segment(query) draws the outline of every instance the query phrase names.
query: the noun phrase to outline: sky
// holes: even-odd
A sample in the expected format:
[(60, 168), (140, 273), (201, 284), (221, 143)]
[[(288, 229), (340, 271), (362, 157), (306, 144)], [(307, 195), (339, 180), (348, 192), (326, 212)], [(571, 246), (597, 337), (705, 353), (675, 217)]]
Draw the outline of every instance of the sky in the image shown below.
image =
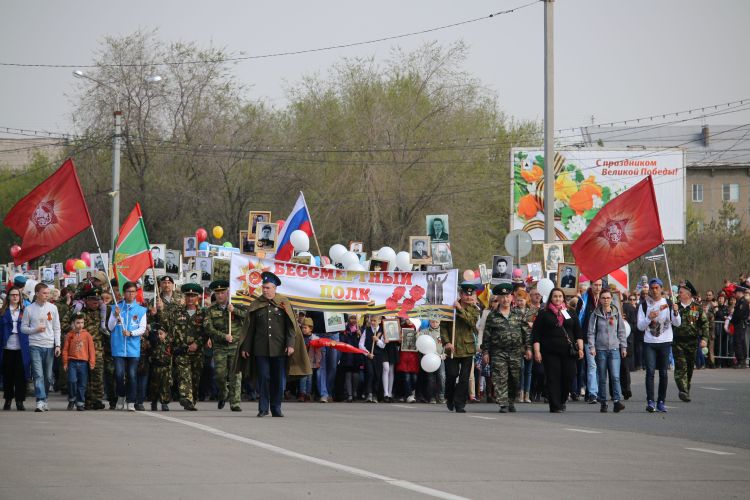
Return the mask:
[[(554, 1), (555, 96), (555, 129), (561, 129), (669, 113), (750, 98), (749, 30), (750, 2), (745, 0), (558, 0)], [(0, 16), (0, 63), (27, 63), (73, 65), (91, 64), (104, 36), (123, 36), (141, 28), (157, 28), (163, 41), (189, 41), (253, 55), (308, 49), (375, 39), (447, 25), (522, 5), (532, 0), (463, 1), (425, 0), (364, 2), (342, 1), (258, 1), (132, 0), (119, 4), (90, 0), (70, 2), (6, 0)], [(544, 5), (540, 2), (515, 12), (472, 23), (397, 40), (307, 54), (246, 61), (232, 67), (237, 80), (248, 87), (248, 99), (263, 99), (280, 108), (286, 103), (285, 89), (308, 74), (322, 74), (343, 57), (374, 57), (381, 62), (387, 60), (395, 46), (409, 51), (433, 40), (446, 45), (462, 39), (470, 48), (464, 68), (497, 96), (500, 107), (510, 118), (541, 121), (544, 115)], [(72, 100), (78, 82), (69, 68), (0, 67), (0, 126), (72, 133)], [(710, 124), (738, 124), (750, 122), (750, 110), (708, 119)]]

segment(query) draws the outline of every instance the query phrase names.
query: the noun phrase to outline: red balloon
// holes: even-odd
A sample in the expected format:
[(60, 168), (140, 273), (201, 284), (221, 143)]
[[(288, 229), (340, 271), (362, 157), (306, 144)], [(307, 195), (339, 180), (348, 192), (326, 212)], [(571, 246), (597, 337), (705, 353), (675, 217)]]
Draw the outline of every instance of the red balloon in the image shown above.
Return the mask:
[(75, 259), (70, 258), (72, 259), (67, 259), (64, 266), (65, 270), (69, 273), (73, 273), (75, 270)]
[(82, 252), (80, 256), (80, 259), (84, 261), (86, 264), (86, 265), (90, 267), (91, 265), (91, 257), (89, 252)]
[(479, 270), (474, 270), (474, 277), (475, 279), (479, 279), (481, 276), (481, 274)]
[(14, 258), (16, 257), (21, 250), (21, 247), (18, 245), (12, 245), (10, 249), (10, 255)]
[(282, 231), (281, 230), (285, 224), (285, 220), (277, 220), (276, 222), (278, 230), (278, 231)]
[(200, 228), (198, 229), (197, 229), (195, 234), (199, 244), (200, 243), (206, 241), (208, 237), (208, 234), (205, 228)]

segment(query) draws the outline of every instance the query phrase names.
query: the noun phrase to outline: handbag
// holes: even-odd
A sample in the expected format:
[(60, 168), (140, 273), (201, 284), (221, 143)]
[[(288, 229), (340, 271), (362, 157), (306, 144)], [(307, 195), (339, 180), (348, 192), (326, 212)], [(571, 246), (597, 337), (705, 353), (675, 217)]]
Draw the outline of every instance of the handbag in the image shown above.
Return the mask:
[(567, 331), (563, 325), (562, 327), (563, 331), (566, 339), (568, 343), (568, 351), (569, 357), (574, 357), (574, 358), (578, 357), (578, 349), (577, 345), (572, 342), (570, 336), (569, 336)]

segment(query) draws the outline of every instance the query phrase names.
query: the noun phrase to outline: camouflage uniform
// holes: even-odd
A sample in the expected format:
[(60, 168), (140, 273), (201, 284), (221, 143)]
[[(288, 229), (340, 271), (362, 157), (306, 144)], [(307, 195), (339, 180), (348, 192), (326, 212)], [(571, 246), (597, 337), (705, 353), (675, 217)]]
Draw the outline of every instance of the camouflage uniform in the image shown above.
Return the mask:
[(164, 340), (159, 339), (158, 326), (150, 337), (150, 359), (151, 375), (149, 387), (149, 392), (151, 401), (159, 401), (163, 404), (168, 404), (171, 398), (172, 372), (172, 350), (173, 336), (168, 332)]
[[(95, 349), (95, 367), (90, 371), (86, 395), (86, 407), (90, 409), (94, 408), (99, 409), (103, 408), (102, 400), (104, 399), (104, 381), (103, 342), (105, 337), (101, 311), (98, 307), (94, 310), (84, 307), (80, 312), (84, 317), (84, 329), (88, 331), (92, 337)], [(74, 310), (71, 308), (63, 323), (66, 327), (66, 333), (70, 330), (70, 326)]]
[(699, 304), (692, 302), (686, 308), (678, 302), (679, 313), (682, 321), (681, 326), (673, 328), (674, 338), (673, 336), (672, 351), (675, 365), (674, 374), (675, 381), (679, 391), (681, 399), (689, 401), (690, 387), (698, 344), (698, 339), (708, 341), (709, 333), (709, 322), (702, 308)]
[(526, 315), (517, 309), (512, 308), (507, 318), (498, 311), (492, 311), (487, 317), (481, 350), (483, 354), (490, 354), (491, 377), (495, 393), (496, 402), (501, 406), (512, 406), (518, 390), (518, 379), (521, 368), (521, 363), (524, 352), (529, 350), (529, 328)]
[(235, 305), (232, 315), (232, 343), (228, 343), (225, 337), (228, 333), (229, 315), (227, 308), (215, 303), (207, 308), (203, 325), (207, 336), (211, 339), (214, 352), (215, 381), (217, 385), (219, 401), (229, 401), (231, 408), (239, 408), (241, 397), (241, 386), (242, 374), (235, 371), (235, 360), (237, 353), (242, 324), (246, 316), (246, 311), (243, 307)]
[[(174, 362), (177, 368), (180, 401), (188, 399), (194, 406), (197, 400), (198, 389), (203, 363), (202, 347), (205, 342), (203, 328), (204, 310), (196, 309), (194, 313), (190, 315), (186, 306), (177, 306), (165, 315), (164, 329), (171, 338), (173, 349)], [(198, 348), (193, 352), (189, 352), (188, 347), (195, 342)]]

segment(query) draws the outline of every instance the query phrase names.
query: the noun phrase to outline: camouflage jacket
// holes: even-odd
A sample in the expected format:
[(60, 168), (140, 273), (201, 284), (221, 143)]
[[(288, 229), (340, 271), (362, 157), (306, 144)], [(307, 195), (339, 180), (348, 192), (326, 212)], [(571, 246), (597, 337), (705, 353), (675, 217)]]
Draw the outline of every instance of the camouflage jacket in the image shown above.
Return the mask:
[[(476, 327), (479, 317), (479, 309), (475, 306), (467, 306), (460, 309), (456, 309), (455, 336), (454, 348), (455, 350), (453, 356), (457, 358), (469, 357), (473, 357), (476, 353), (477, 332)], [(444, 322), (441, 323), (441, 340), (444, 345), (450, 343), (453, 336), (453, 326), (452, 322)], [(446, 353), (450, 356), (450, 352)]]
[(235, 305), (232, 315), (232, 329), (233, 343), (228, 343), (225, 337), (229, 332), (228, 326), (229, 322), (229, 313), (226, 307), (222, 308), (219, 304), (213, 304), (205, 310), (205, 315), (203, 325), (206, 334), (211, 340), (214, 348), (237, 347), (242, 328), (242, 324), (247, 315), (247, 310), (242, 306)]
[(205, 344), (206, 336), (204, 332), (203, 326), (206, 310), (197, 309), (193, 315), (188, 314), (187, 306), (180, 306), (173, 309), (163, 315), (162, 327), (167, 333), (173, 347), (173, 351), (175, 355), (186, 354), (189, 347), (194, 341), (199, 348), (193, 354), (201, 354), (201, 347)]
[(502, 351), (525, 351), (529, 349), (529, 327), (526, 316), (523, 312), (516, 308), (512, 308), (507, 318), (498, 311), (491, 311), (485, 323), (485, 329), (481, 349), (482, 353)]
[[(79, 312), (84, 315), (84, 329), (91, 334), (96, 351), (101, 353), (103, 349), (103, 341), (105, 336), (109, 339), (109, 333), (103, 325), (101, 309), (92, 310), (85, 307)], [(70, 309), (61, 323), (61, 329), (67, 332), (71, 330), (72, 317), (75, 313), (73, 308), (68, 308)]]
[(680, 327), (673, 327), (674, 337), (674, 342), (694, 342), (699, 338), (708, 342), (710, 324), (703, 310), (702, 306), (694, 302), (685, 307), (678, 301), (679, 313), (682, 321)]

